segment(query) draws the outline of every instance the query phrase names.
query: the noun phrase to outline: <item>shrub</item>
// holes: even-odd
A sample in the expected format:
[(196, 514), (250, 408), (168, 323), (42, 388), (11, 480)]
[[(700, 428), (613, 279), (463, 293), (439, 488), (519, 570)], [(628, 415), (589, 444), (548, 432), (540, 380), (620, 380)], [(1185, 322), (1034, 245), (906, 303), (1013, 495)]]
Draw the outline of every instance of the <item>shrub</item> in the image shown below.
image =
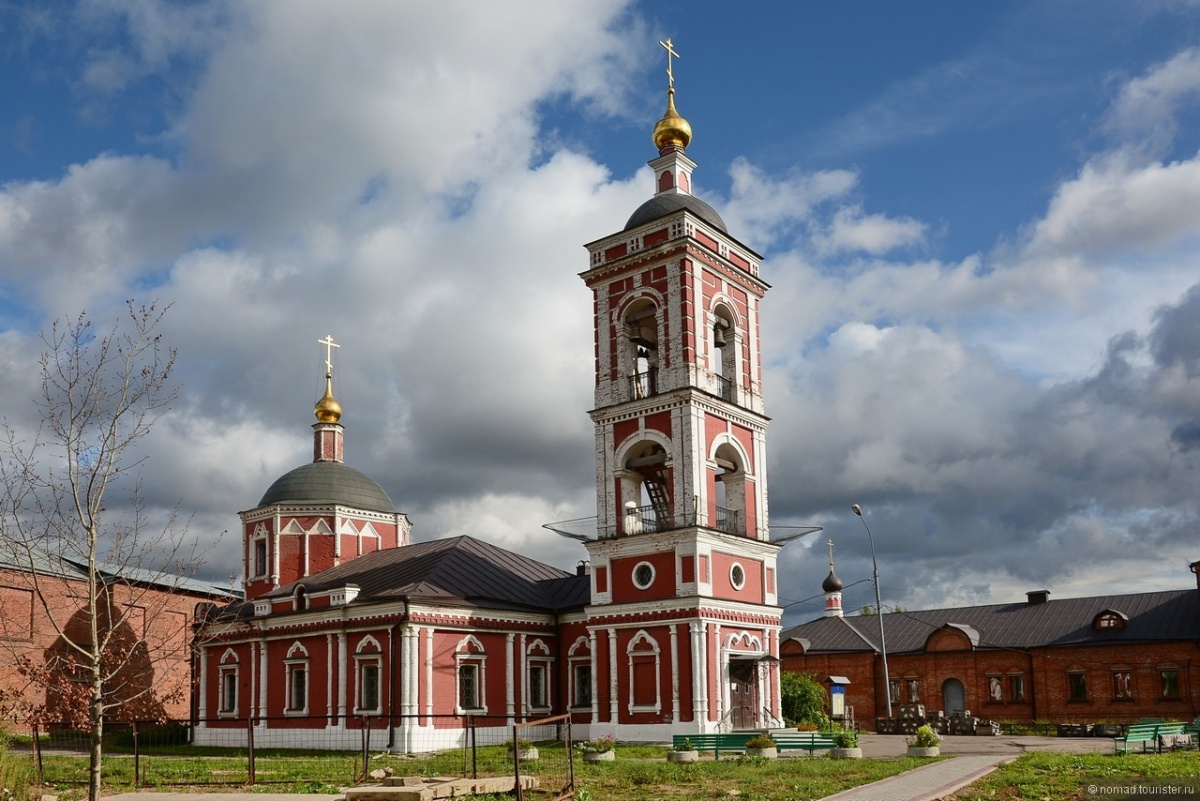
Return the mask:
[(749, 739), (745, 744), (747, 748), (776, 748), (777, 744), (770, 738), (764, 735), (757, 735), (754, 737)]
[(584, 743), (583, 748), (588, 751), (602, 752), (606, 752), (614, 750), (616, 742), (614, 735), (607, 735)]
[(806, 722), (801, 722), (796, 725), (796, 729), (803, 732), (814, 731), (819, 731), (818, 725), (816, 723)]
[(817, 679), (815, 674), (783, 672), (780, 677), (781, 708), (784, 716), (788, 721), (814, 723), (824, 729), (828, 729), (828, 719), (825, 713), (827, 701), (827, 692)]
[(838, 748), (855, 748), (859, 746), (859, 741), (858, 732), (853, 729), (846, 729), (835, 732), (833, 739)]
[(913, 737), (907, 739), (906, 743), (910, 746), (926, 748), (931, 747), (936, 747), (940, 745), (940, 738), (927, 723), (926, 724), (919, 727)]
[(672, 750), (686, 752), (695, 750), (694, 747), (689, 738), (685, 737), (678, 744), (674, 745)]
[(524, 751), (529, 749), (532, 745), (530, 740), (523, 738), (517, 738), (514, 746), (514, 742), (511, 738), (504, 743), (509, 750), (517, 750)]

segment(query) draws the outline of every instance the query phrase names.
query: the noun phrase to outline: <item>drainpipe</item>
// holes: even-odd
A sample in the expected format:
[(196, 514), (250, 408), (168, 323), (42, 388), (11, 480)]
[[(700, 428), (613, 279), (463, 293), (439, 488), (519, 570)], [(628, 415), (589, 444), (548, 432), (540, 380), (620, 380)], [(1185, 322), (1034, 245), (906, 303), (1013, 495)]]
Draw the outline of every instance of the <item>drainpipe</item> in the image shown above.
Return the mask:
[(394, 737), (395, 729), (394, 701), (395, 697), (397, 668), (396, 661), (396, 636), (399, 629), (402, 625), (408, 622), (410, 613), (410, 596), (403, 596), (404, 611), (401, 618), (392, 625), (389, 630), (389, 664), (388, 691), (388, 747), (390, 751), (395, 745)]
[(1029, 678), (1028, 695), (1031, 706), (1031, 722), (1036, 721), (1037, 717), (1037, 712), (1036, 689), (1034, 674), (1034, 665), (1033, 654), (1031, 650), (1026, 650), (1027, 657), (1029, 668)]

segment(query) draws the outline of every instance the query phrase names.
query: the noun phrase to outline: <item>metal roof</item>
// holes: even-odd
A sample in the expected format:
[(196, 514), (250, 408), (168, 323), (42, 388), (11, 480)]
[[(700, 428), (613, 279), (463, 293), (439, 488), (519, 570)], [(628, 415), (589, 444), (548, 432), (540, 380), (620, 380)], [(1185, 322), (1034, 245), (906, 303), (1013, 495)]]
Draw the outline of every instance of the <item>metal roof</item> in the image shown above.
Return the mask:
[(395, 513), (395, 507), (391, 499), (379, 484), (365, 474), (340, 462), (330, 461), (320, 461), (303, 465), (281, 476), (266, 491), (259, 503), (259, 507), (277, 503), (299, 502), (308, 503), (334, 503), (363, 510)]
[(627, 231), (685, 208), (723, 233), (728, 233), (724, 222), (715, 210), (708, 204), (693, 195), (679, 193), (655, 195), (639, 207), (628, 220), (623, 230)]
[(548, 612), (560, 612), (583, 607), (588, 603), (590, 588), (589, 577), (575, 575), (469, 536), (461, 536), (398, 547), (367, 554), (267, 593), (266, 598), (289, 596), (300, 585), (309, 593), (331, 590), (351, 584), (360, 587), (355, 605), (407, 598), (412, 601), (459, 604), (484, 608), (525, 609)]
[[(1015, 603), (907, 612), (887, 613), (883, 618), (888, 653), (923, 652), (928, 637), (937, 630), (953, 626), (977, 641), (977, 648), (1025, 648), (1125, 642), (1200, 640), (1200, 593), (1193, 589), (1055, 600), (1038, 603)], [(807, 640), (806, 653), (824, 653), (878, 651), (879, 618), (870, 616), (820, 618), (784, 631), (782, 640)], [(1096, 629), (1093, 624), (1098, 613), (1114, 610), (1128, 618), (1123, 628)]]

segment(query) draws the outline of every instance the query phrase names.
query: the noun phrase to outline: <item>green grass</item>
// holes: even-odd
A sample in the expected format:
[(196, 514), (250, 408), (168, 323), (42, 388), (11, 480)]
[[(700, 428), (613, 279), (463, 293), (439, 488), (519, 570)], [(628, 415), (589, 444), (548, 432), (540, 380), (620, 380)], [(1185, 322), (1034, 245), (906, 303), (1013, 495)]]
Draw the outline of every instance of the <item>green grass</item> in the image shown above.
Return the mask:
[[(798, 757), (776, 760), (732, 757), (683, 765), (665, 762), (666, 749), (661, 746), (618, 744), (616, 762), (591, 764), (575, 759), (576, 781), (593, 801), (671, 799), (706, 801), (735, 797), (742, 801), (807, 801), (888, 777), (929, 762), (911, 758), (844, 760)], [(1134, 779), (1187, 779), (1200, 774), (1200, 754), (1194, 751), (1155, 755), (1090, 755), (1039, 753), (1025, 755), (956, 795), (954, 801), (1044, 801), (1084, 801), (1086, 783), (1117, 783)], [(273, 749), (256, 753), (258, 790), (276, 792), (333, 792), (350, 784), (361, 769), (361, 755), (349, 752), (312, 751), (301, 753)], [(144, 786), (164, 788), (218, 784), (240, 785), (247, 779), (245, 750), (206, 748), (187, 756), (157, 755), (143, 758)], [(387, 755), (372, 758), (370, 768), (389, 767), (395, 775), (462, 776), (471, 769), (461, 749), (437, 755), (418, 757)], [(543, 759), (528, 765), (529, 772), (552, 783), (566, 779), (565, 751), (558, 744), (538, 743)], [(476, 761), (480, 775), (512, 775), (512, 762), (506, 748), (498, 745), (479, 748)], [(108, 755), (105, 760), (105, 785), (113, 790), (133, 787), (133, 759), (126, 755)], [(85, 756), (46, 755), (48, 779), (66, 782), (84, 776)], [(10, 753), (0, 764), (29, 767), (28, 755)]]
[[(1087, 784), (1112, 785), (1135, 779), (1177, 779), (1195, 782), (1200, 774), (1200, 754), (1193, 750), (1161, 754), (1136, 754), (1124, 755), (1035, 753), (1022, 756), (952, 797), (957, 801), (1013, 801), (1028, 799), (1056, 801), (1078, 801), (1099, 796), (1086, 796)], [(1192, 797), (1200, 797), (1199, 789)]]

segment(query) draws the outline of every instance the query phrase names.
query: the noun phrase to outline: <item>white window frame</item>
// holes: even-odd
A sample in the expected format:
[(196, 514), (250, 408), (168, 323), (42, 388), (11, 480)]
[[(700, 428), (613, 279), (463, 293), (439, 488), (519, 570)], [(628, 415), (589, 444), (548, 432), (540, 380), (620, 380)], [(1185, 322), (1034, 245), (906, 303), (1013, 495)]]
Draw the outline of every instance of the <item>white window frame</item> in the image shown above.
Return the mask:
[[(354, 714), (377, 715), (382, 713), (382, 690), (383, 686), (382, 675), (382, 649), (378, 641), (368, 634), (358, 645), (354, 656), (355, 667)], [(375, 672), (375, 706), (368, 707), (364, 703), (367, 670), (372, 668)]]
[[(734, 590), (739, 591), (745, 587), (747, 578), (744, 566), (739, 562), (733, 562), (729, 569), (729, 581)], [(735, 571), (739, 571), (742, 577), (740, 582), (736, 581), (734, 577)]]
[[(568, 706), (572, 709), (591, 709), (594, 703), (592, 666), (592, 656), (588, 638), (580, 636), (568, 651), (568, 661), (569, 665), (568, 678)], [(587, 693), (589, 699), (586, 704), (579, 704), (579, 683), (577, 671), (584, 666), (588, 669)]]
[[(627, 709), (629, 713), (646, 712), (657, 713), (661, 712), (662, 706), (661, 677), (661, 650), (656, 639), (643, 630), (639, 630), (631, 640), (627, 649), (629, 699)], [(638, 705), (634, 703), (634, 699), (637, 695), (635, 684), (635, 670), (634, 657), (646, 658), (652, 655), (654, 660), (655, 703), (651, 705), (642, 704)], [(652, 649), (640, 649), (636, 646), (643, 642), (650, 643)]]
[[(310, 669), (310, 662), (308, 651), (298, 642), (292, 645), (284, 662), (285, 668), (285, 687), (284, 714), (288, 716), (308, 716), (309, 700), (312, 683)], [(296, 673), (303, 673), (304, 681), (302, 705), (298, 705), (295, 697), (295, 677)]]
[[(552, 686), (552, 669), (553, 659), (549, 648), (540, 638), (533, 641), (526, 650), (526, 678), (524, 692), (527, 710), (540, 711), (547, 711), (551, 708)], [(540, 670), (542, 675), (542, 698), (540, 704), (535, 704), (532, 696), (533, 678), (534, 672)]]
[[(240, 667), (237, 653), (232, 649), (227, 649), (222, 655), (218, 668), (218, 717), (232, 718), (238, 715), (239, 694)], [(233, 690), (231, 704), (227, 696), (227, 683), (230, 676), (232, 677)]]
[[(647, 561), (641, 561), (634, 565), (631, 575), (631, 580), (635, 588), (642, 591), (647, 590), (652, 587), (656, 579), (656, 571), (654, 565)], [(650, 569), (650, 579), (644, 584), (640, 583), (637, 577), (639, 572), (644, 566)]]
[[(455, 712), (460, 715), (469, 714), (486, 715), (488, 710), (486, 687), (486, 653), (481, 643), (471, 634), (461, 640), (455, 650)], [(474, 668), (476, 684), (477, 707), (463, 707), (461, 703), (462, 699), (462, 691), (461, 680), (464, 667)]]

